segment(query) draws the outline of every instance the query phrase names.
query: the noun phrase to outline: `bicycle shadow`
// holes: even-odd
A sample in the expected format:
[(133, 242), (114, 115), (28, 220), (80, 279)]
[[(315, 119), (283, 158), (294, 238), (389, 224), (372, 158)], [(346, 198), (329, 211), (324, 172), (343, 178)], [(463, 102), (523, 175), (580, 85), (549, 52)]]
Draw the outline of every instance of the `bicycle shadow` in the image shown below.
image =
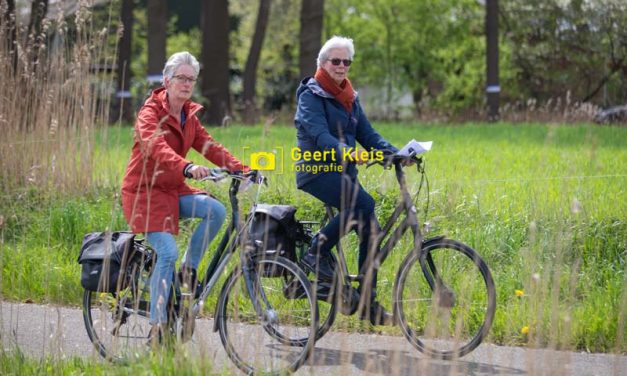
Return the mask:
[(419, 374), (433, 376), (464, 375), (480, 375), (493, 374), (516, 375), (525, 374), (525, 370), (477, 362), (458, 360), (454, 361), (434, 360), (408, 351), (398, 350), (368, 350), (364, 352), (330, 349), (317, 346), (311, 356), (303, 367), (345, 366), (349, 364), (365, 373), (387, 375), (414, 375)]

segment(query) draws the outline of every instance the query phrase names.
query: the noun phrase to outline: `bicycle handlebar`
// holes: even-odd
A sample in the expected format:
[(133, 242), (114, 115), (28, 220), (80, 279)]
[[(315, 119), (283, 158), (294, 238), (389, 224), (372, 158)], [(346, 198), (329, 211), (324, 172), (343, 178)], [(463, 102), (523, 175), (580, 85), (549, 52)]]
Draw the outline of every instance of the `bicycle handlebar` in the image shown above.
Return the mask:
[(218, 182), (228, 177), (233, 179), (242, 181), (249, 180), (256, 184), (265, 183), (267, 186), (267, 178), (260, 173), (259, 171), (255, 170), (251, 170), (247, 172), (239, 171), (231, 172), (227, 169), (223, 168), (213, 168), (209, 170), (209, 175), (198, 181), (203, 181), (210, 180), (214, 182)]
[(374, 160), (367, 163), (366, 167), (368, 168), (376, 164), (383, 166), (384, 168), (388, 168), (394, 165), (399, 165), (403, 167), (408, 166), (414, 164), (420, 165), (422, 161), (422, 157), (418, 157), (415, 152), (408, 156), (402, 156), (388, 150), (383, 150), (384, 154), (383, 159), (379, 160)]

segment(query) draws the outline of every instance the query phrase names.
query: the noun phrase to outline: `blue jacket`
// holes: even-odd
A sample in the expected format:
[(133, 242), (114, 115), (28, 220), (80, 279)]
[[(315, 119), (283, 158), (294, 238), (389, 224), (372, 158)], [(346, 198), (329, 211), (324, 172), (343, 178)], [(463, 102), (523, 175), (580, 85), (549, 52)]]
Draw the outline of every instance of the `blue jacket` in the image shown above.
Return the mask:
[(357, 176), (357, 169), (355, 163), (345, 159), (344, 155), (355, 149), (357, 141), (366, 151), (386, 149), (396, 151), (398, 150), (376, 132), (368, 120), (361, 106), (356, 92), (351, 114), (331, 95), (324, 90), (314, 78), (310, 77), (303, 80), (297, 90), (297, 109), (294, 120), (297, 131), (297, 145), (301, 152), (327, 151), (326, 157), (319, 161), (311, 160), (307, 161), (301, 158), (295, 162), (297, 188), (301, 187), (319, 176), (320, 172), (314, 173), (311, 166), (317, 167), (319, 172), (321, 168), (329, 168), (333, 165), (342, 165), (342, 172), (347, 174), (354, 180)]

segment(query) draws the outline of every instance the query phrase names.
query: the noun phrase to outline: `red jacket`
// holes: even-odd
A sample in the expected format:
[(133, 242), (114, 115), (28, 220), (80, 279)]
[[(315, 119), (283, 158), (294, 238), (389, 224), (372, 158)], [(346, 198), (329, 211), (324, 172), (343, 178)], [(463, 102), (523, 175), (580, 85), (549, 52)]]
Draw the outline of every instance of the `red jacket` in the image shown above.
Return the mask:
[(125, 217), (133, 232), (138, 233), (163, 231), (177, 235), (179, 230), (179, 196), (191, 194), (205, 194), (205, 192), (187, 185), (183, 173), (184, 168), (190, 161), (184, 158), (192, 147), (216, 165), (234, 171), (243, 170), (244, 166), (224, 147), (215, 141), (205, 130), (195, 115), (203, 106), (188, 100), (182, 108), (187, 117), (183, 131), (179, 122), (169, 114), (169, 105), (164, 87), (154, 91), (140, 110), (135, 124), (134, 143), (122, 186), (122, 204)]

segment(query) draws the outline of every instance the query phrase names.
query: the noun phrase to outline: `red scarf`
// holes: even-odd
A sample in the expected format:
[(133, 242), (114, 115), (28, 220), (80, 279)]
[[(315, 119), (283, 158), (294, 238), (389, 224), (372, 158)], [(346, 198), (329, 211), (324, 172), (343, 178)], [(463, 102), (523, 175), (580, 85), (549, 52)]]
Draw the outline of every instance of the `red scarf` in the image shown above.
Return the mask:
[(335, 80), (331, 77), (327, 71), (322, 68), (318, 68), (314, 77), (323, 89), (333, 95), (337, 101), (341, 103), (350, 115), (352, 111), (352, 107), (354, 100), (354, 92), (351, 83), (348, 78), (344, 79), (342, 83), (338, 85)]

